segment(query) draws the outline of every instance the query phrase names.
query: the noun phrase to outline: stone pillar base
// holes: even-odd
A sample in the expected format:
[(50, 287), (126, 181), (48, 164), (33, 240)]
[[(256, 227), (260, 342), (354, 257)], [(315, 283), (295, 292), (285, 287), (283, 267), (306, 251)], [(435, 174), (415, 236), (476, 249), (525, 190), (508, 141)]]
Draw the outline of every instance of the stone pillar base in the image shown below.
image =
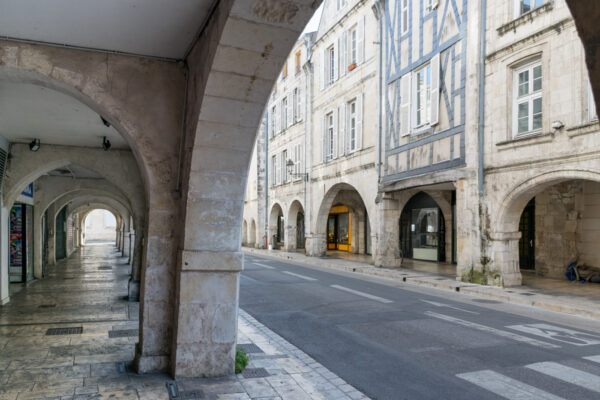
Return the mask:
[(128, 285), (128, 300), (130, 301), (139, 302), (140, 290), (140, 282), (141, 281), (137, 280), (130, 279)]
[(139, 353), (136, 348), (136, 353), (134, 361), (134, 368), (138, 374), (148, 373), (163, 372), (169, 372), (170, 355), (166, 355), (144, 356)]
[(392, 267), (400, 267), (401, 259), (399, 258), (388, 256), (381, 256), (377, 255), (374, 262), (376, 266), (389, 268)]

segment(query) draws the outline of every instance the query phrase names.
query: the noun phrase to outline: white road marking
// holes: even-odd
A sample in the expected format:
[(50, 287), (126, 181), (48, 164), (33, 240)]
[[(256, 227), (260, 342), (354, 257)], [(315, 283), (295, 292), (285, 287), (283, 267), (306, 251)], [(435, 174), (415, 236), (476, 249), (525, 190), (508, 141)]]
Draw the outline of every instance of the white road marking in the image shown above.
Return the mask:
[(274, 267), (260, 263), (256, 262), (253, 262), (254, 265), (256, 265), (260, 266), (264, 268), (271, 269), (275, 269)]
[(525, 324), (523, 325), (518, 325), (506, 326), (508, 328), (554, 340), (578, 346), (595, 345), (600, 344), (600, 336), (590, 334), (583, 332), (561, 327), (548, 324)]
[(316, 281), (317, 279), (310, 277), (302, 275), (287, 271), (283, 271), (281, 272), (292, 276), (293, 276), (309, 281)]
[(425, 314), (433, 317), (482, 331), (495, 334), (496, 335), (535, 346), (549, 349), (560, 348), (560, 346), (524, 336), (487, 326), (441, 314), (429, 311), (426, 311)]
[(366, 293), (358, 291), (352, 289), (337, 285), (331, 285), (330, 287), (338, 289), (344, 291), (373, 300), (383, 303), (392, 303), (393, 301)]
[(582, 357), (585, 359), (593, 362), (600, 363), (600, 355), (595, 355), (597, 356), (592, 356)]
[(583, 371), (553, 362), (541, 362), (528, 365), (525, 367), (547, 375), (548, 375), (560, 380), (600, 393), (600, 377)]
[(474, 314), (478, 314), (480, 313), (476, 312), (457, 307), (456, 307), (446, 304), (428, 300), (420, 299), (422, 301), (435, 306), (440, 307), (444, 307), (453, 309), (461, 311), (468, 313)]
[(474, 372), (459, 374), (455, 376), (467, 381), (489, 391), (507, 399), (532, 400), (564, 400), (564, 399), (519, 381), (490, 370), (483, 370)]

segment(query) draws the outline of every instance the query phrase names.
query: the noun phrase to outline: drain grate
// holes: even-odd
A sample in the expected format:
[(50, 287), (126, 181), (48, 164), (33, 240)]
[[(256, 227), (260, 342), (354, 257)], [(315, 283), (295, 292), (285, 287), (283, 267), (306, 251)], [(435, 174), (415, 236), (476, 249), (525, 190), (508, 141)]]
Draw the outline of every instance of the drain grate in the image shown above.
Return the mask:
[(123, 330), (114, 330), (108, 331), (108, 334), (109, 338), (114, 338), (131, 337), (135, 337), (139, 336), (139, 329), (127, 329)]
[(497, 300), (483, 299), (473, 299), (472, 301), (481, 303), (494, 304), (499, 304), (503, 302)]
[(263, 368), (246, 368), (242, 373), (243, 377), (247, 379), (252, 378), (261, 378), (270, 376), (270, 374)]
[(521, 295), (526, 296), (533, 296), (536, 294), (534, 293), (521, 293)]
[(42, 304), (37, 307), (39, 308), (52, 308), (56, 307), (56, 304)]
[(197, 400), (195, 399), (201, 400), (206, 398), (204, 393), (201, 389), (184, 391), (180, 391), (178, 387), (176, 382), (167, 382), (166, 386), (169, 397), (170, 400)]
[(74, 277), (63, 277), (63, 280), (70, 280), (74, 279)]
[(238, 349), (242, 349), (247, 353), (264, 353), (256, 344), (250, 343), (248, 344), (238, 344), (237, 347)]
[(84, 328), (80, 327), (68, 327), (66, 328), (50, 328), (46, 331), (46, 335), (48, 336), (57, 335), (67, 335), (82, 334)]
[(97, 270), (112, 270), (112, 266), (101, 266), (97, 268), (99, 269)]

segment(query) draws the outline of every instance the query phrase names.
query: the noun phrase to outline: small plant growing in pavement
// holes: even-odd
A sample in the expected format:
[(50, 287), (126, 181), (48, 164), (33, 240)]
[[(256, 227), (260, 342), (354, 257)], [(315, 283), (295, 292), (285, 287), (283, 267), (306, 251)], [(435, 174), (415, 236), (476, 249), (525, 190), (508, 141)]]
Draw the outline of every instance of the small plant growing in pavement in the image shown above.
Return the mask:
[(235, 367), (235, 373), (238, 374), (242, 372), (246, 367), (249, 361), (249, 357), (243, 349), (238, 348), (237, 350), (236, 348)]

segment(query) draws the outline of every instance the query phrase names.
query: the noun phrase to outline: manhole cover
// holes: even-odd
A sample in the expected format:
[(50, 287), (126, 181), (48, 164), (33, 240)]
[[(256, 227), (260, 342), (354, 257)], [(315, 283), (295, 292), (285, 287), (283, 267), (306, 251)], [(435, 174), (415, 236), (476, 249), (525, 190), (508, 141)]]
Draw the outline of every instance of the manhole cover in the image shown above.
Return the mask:
[(244, 378), (248, 379), (249, 378), (261, 378), (270, 376), (270, 374), (263, 368), (248, 368), (244, 370), (242, 374)]
[(491, 304), (499, 304), (503, 302), (497, 300), (483, 299), (473, 299), (474, 302), (484, 303)]
[(52, 308), (56, 307), (56, 304), (43, 304), (38, 306), (40, 307), (38, 308)]
[(69, 327), (65, 328), (50, 328), (46, 331), (46, 335), (48, 336), (55, 335), (65, 335), (82, 334), (83, 328), (81, 327)]
[(536, 294), (534, 293), (521, 293), (521, 295), (526, 296), (533, 296)]
[(238, 343), (237, 348), (242, 349), (247, 353), (265, 353), (256, 345), (251, 343), (249, 344), (239, 344)]
[(202, 400), (206, 398), (204, 392), (199, 389), (196, 390), (180, 391), (177, 385), (177, 383), (173, 382), (167, 382), (166, 385), (168, 394), (170, 400), (193, 400), (197, 399)]
[(125, 330), (114, 330), (108, 331), (108, 334), (109, 338), (114, 338), (131, 337), (135, 337), (139, 336), (139, 330), (137, 329), (127, 329)]
[(100, 270), (112, 270), (112, 266), (101, 266), (97, 268)]

